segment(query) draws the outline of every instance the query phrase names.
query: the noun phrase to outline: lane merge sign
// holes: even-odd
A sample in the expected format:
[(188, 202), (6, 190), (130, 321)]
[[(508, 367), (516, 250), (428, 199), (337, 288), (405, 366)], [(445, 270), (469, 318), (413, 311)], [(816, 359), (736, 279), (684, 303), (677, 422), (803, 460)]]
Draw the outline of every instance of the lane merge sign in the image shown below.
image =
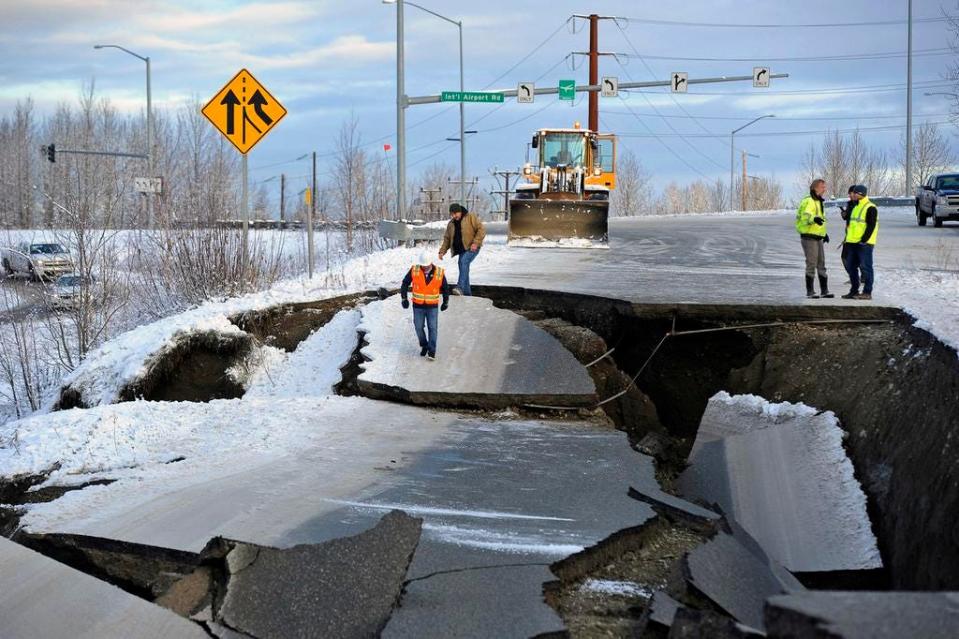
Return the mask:
[(443, 91), (441, 94), (441, 102), (460, 102), (483, 103), (500, 103), (504, 102), (504, 97), (502, 93), (492, 92), (471, 92), (449, 91)]
[(241, 69), (202, 109), (203, 115), (238, 149), (241, 154), (245, 154), (274, 128), (288, 112), (277, 99), (245, 69)]

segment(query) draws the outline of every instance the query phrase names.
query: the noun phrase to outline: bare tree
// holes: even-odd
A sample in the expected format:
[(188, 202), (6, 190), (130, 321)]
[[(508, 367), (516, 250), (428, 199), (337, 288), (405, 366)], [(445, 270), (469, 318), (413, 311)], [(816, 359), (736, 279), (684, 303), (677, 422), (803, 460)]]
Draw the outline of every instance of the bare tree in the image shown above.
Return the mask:
[[(914, 131), (912, 160), (913, 176), (913, 184), (906, 186), (905, 194), (910, 194), (914, 192), (915, 188), (924, 183), (931, 175), (949, 170), (956, 162), (956, 156), (948, 140), (939, 127), (933, 123), (923, 123)], [(905, 175), (905, 138), (903, 134), (900, 147), (899, 159), (902, 175)]]
[(631, 149), (627, 149), (618, 157), (616, 169), (616, 188), (612, 191), (611, 215), (626, 216), (645, 215), (651, 213), (652, 197), (651, 188), (652, 176)]

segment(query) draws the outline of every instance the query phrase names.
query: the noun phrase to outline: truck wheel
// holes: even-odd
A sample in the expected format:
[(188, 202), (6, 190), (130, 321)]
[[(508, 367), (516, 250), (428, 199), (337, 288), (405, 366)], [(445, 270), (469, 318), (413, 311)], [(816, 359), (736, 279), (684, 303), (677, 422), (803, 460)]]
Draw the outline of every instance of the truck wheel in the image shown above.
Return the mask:
[(916, 214), (917, 222), (918, 226), (926, 226), (927, 219), (927, 215), (922, 212), (921, 208), (917, 204), (916, 210)]
[(940, 218), (933, 215), (933, 226), (937, 228), (942, 227), (943, 220)]

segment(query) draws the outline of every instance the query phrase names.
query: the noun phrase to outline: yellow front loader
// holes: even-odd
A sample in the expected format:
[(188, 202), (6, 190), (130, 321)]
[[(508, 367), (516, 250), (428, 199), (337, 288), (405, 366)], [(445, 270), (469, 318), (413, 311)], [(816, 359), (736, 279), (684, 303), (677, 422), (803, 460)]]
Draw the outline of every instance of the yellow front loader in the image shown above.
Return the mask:
[(608, 224), (610, 193), (615, 187), (615, 136), (582, 129), (577, 122), (572, 129), (541, 129), (534, 134), (531, 144), (537, 162), (524, 165), (525, 184), (521, 183), (510, 202), (508, 244), (512, 246), (608, 247)]

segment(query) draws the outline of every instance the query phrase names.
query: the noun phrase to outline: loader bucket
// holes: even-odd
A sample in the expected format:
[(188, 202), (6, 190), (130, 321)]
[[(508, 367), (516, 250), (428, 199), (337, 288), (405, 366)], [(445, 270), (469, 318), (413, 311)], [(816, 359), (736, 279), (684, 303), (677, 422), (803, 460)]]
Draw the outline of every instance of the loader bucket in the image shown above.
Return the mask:
[(518, 199), (510, 201), (510, 212), (508, 228), (508, 245), (515, 246), (568, 247), (573, 248), (608, 247), (608, 222), (609, 200), (578, 200)]

